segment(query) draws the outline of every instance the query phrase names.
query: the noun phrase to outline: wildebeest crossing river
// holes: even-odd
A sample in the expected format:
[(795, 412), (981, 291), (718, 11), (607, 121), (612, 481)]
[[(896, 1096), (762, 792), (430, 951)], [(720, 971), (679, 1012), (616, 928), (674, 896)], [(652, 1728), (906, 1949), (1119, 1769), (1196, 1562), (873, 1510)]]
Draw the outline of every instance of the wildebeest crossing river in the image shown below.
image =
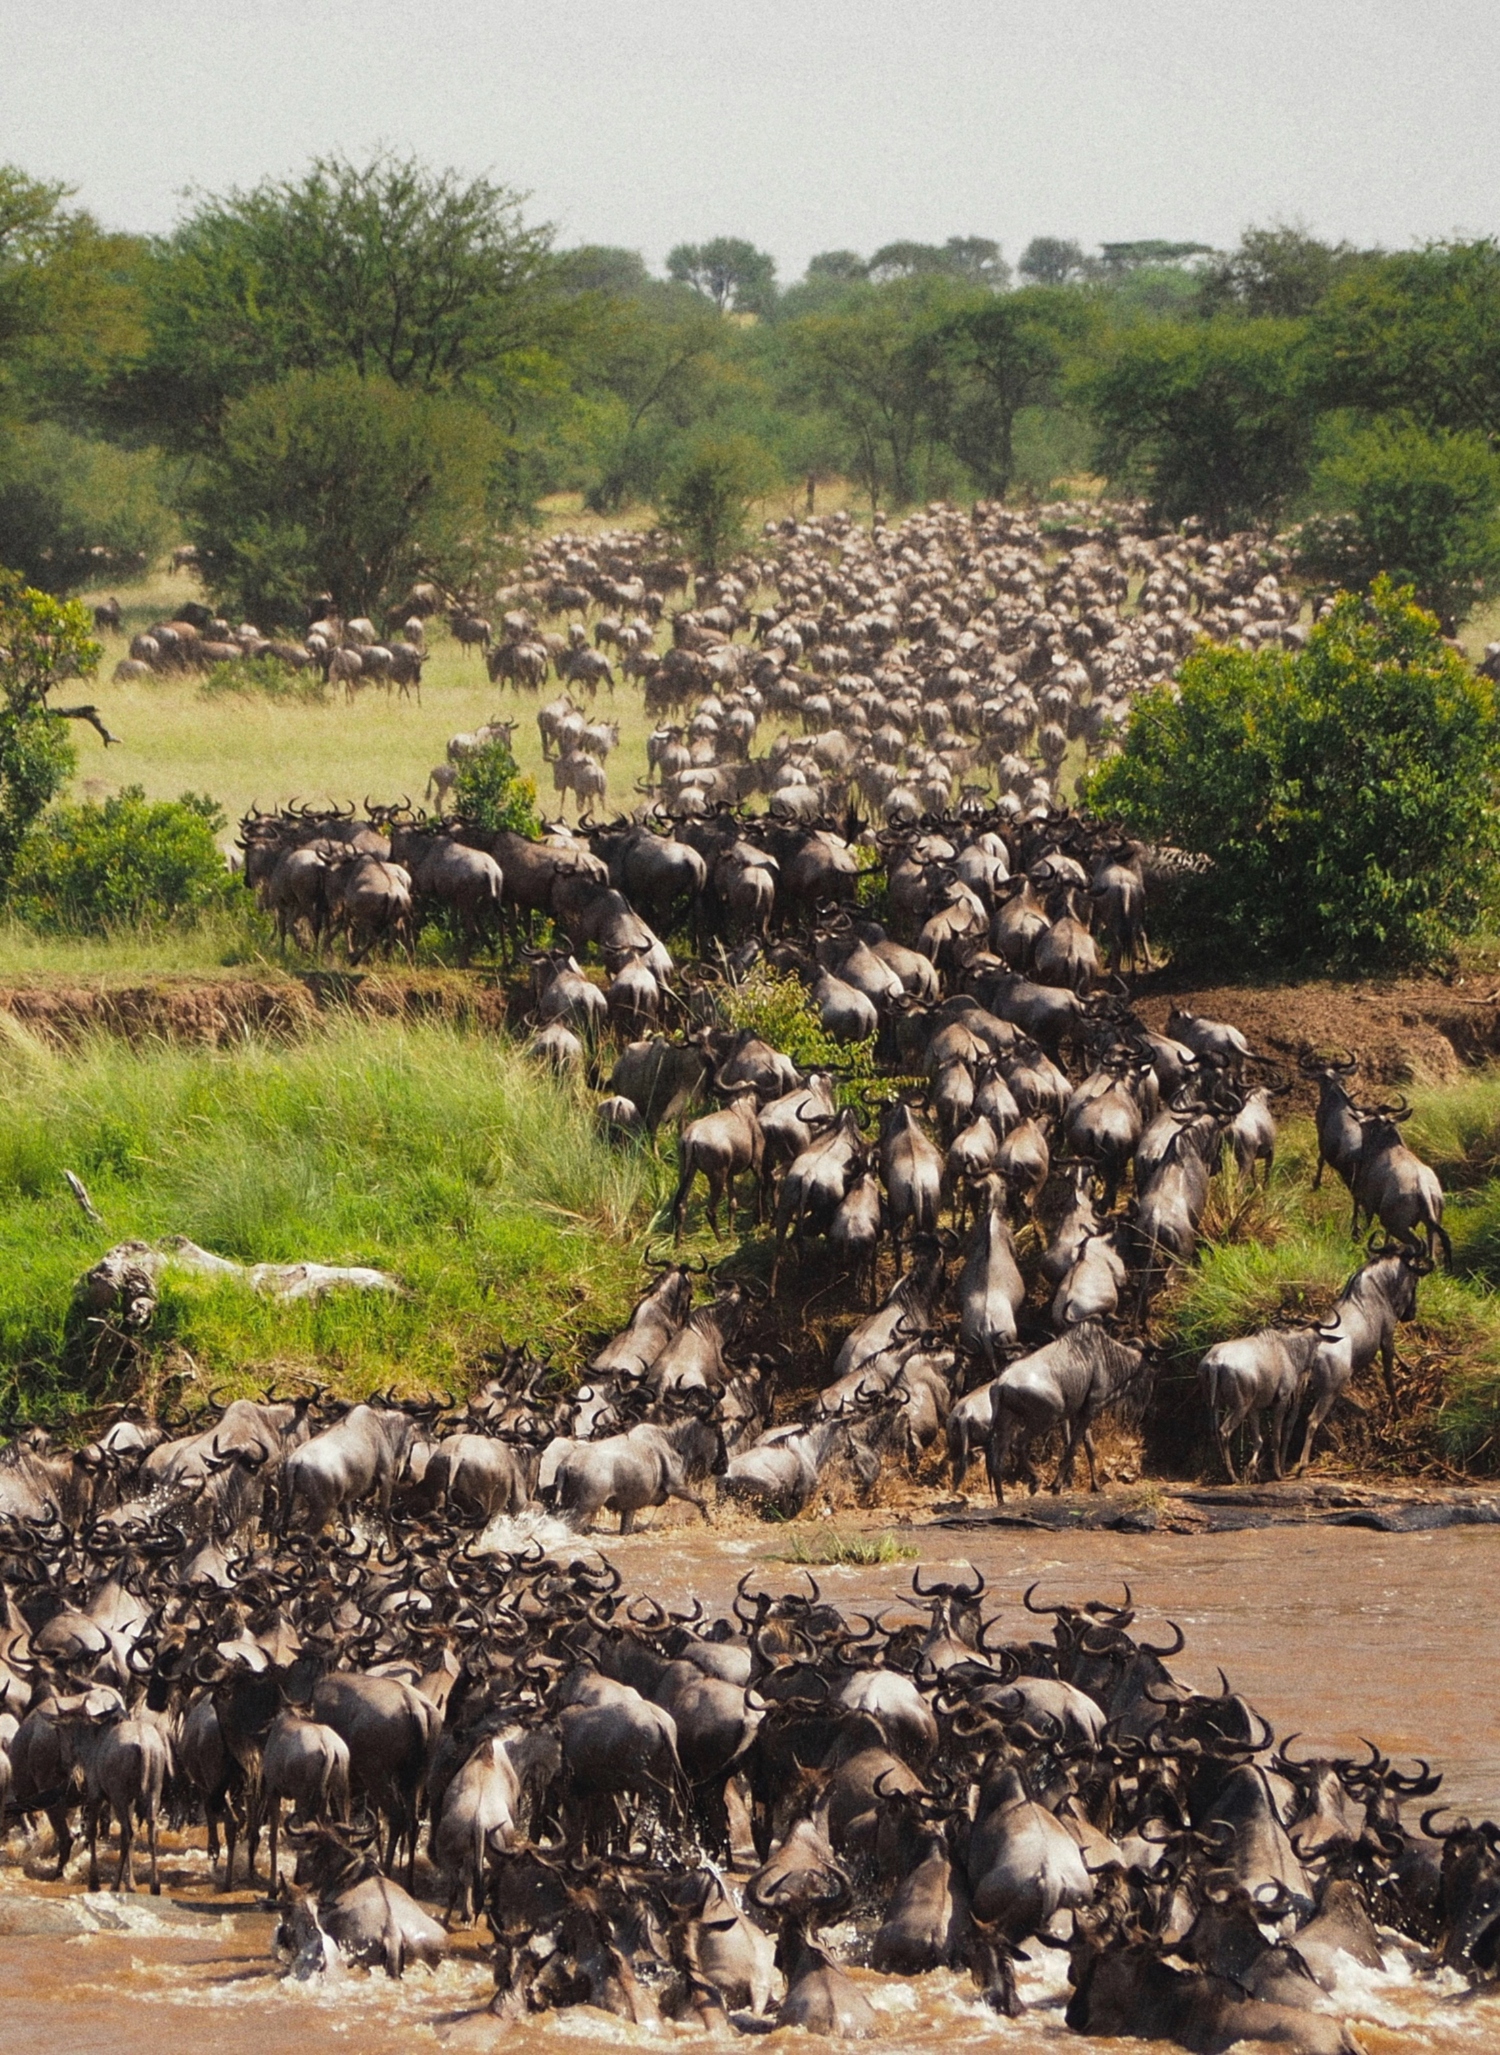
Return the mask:
[[(1483, 1526), (1394, 1536), (1346, 1529), (1281, 1527), (1215, 1535), (920, 1531), (923, 1578), (939, 1578), (968, 1561), (988, 1579), (986, 1602), (1008, 1640), (1047, 1629), (1021, 1610), (1021, 1591), (1041, 1579), (1038, 1601), (1116, 1599), (1122, 1578), (1133, 1588), (1138, 1636), (1163, 1641), (1166, 1616), (1187, 1634), (1173, 1673), (1198, 1691), (1218, 1691), (1217, 1666), (1299, 1753), (1362, 1753), (1361, 1736), (1408, 1770), (1419, 1755), (1445, 1774), (1440, 1800), (1477, 1818), (1500, 1813), (1500, 1740), (1493, 1699), (1500, 1635), (1489, 1599), (1497, 1539)], [(493, 1992), (485, 1925), (456, 1933), (452, 1955), (436, 1972), (410, 1968), (401, 1983), (360, 1971), (299, 1982), (271, 1957), (272, 1920), (256, 1892), (214, 1893), (198, 1832), (164, 1838), (161, 1899), (83, 1893), (78, 1862), (64, 1884), (37, 1881), (52, 1868), (12, 1836), (0, 1867), (0, 2045), (8, 2055), (149, 2054), (296, 2055), (351, 2044), (372, 2055), (423, 2045), (533, 2051), (540, 2043), (606, 2039), (642, 2046), (702, 2042), (698, 2020), (642, 2028), (582, 2005), (505, 2022), (483, 2012)], [(848, 1919), (823, 1931), (874, 2009), (880, 2041), (892, 2047), (1105, 2048), (1114, 2044), (1066, 2028), (1067, 1954), (1033, 1947), (1016, 1972), (1024, 2014), (1009, 2020), (984, 2006), (969, 1975), (943, 1970), (916, 1979), (867, 1972), (869, 1932)], [(1386, 1971), (1350, 1971), (1330, 2001), (1364, 2048), (1472, 2049), (1500, 2044), (1500, 1999), (1448, 1972), (1424, 1973), (1419, 1952), (1384, 1934)], [(797, 1568), (769, 1560), (765, 1535), (720, 1535), (689, 1527), (608, 1542), (628, 1592), (726, 1610), (747, 1567), (771, 1591), (799, 1584)], [(846, 1610), (893, 1613), (910, 1580), (905, 1564), (817, 1569), (823, 1596)]]

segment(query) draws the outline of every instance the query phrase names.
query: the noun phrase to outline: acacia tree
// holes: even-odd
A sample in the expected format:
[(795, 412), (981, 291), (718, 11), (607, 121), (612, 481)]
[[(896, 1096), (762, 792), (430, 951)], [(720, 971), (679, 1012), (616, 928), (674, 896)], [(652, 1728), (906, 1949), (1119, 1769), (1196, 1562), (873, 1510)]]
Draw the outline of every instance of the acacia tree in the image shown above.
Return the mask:
[(776, 297), (775, 258), (742, 238), (718, 237), (702, 244), (680, 244), (670, 252), (667, 261), (668, 277), (710, 299), (721, 313), (730, 311), (767, 314), (774, 310)]
[(1382, 577), (1368, 597), (1344, 594), (1298, 654), (1205, 646), (1187, 660), (1175, 685), (1159, 687), (1135, 706), (1120, 754), (1097, 771), (1085, 790), (1088, 805), (1143, 835), (1211, 858), (1205, 873), (1188, 881), (1168, 916), (1174, 951), (1198, 963), (1314, 970), (1432, 960), (1472, 927), (1495, 887), (1500, 836), (1495, 800), (1500, 767), (1500, 720), (1493, 686), (1444, 643), (1438, 621)]
[(1098, 460), (1108, 477), (1143, 487), (1166, 519), (1201, 516), (1216, 534), (1272, 518), (1305, 482), (1311, 458), (1315, 410), (1303, 363), (1304, 328), (1295, 322), (1225, 318), (1199, 323), (1160, 322), (1122, 334), (1102, 361), (1084, 371), (1079, 382), (1099, 430)]
[(839, 423), (849, 444), (848, 466), (875, 502), (884, 497), (903, 505), (915, 495), (918, 450), (941, 422), (945, 399), (945, 368), (939, 336), (962, 291), (942, 276), (929, 276), (861, 292), (839, 311), (805, 317), (791, 327), (792, 365), (801, 393), (825, 408)]
[(944, 421), (944, 437), (987, 494), (1004, 496), (1014, 476), (1014, 429), (1021, 409), (1053, 401), (1068, 354), (1085, 339), (1095, 319), (1090, 304), (1079, 294), (1042, 286), (990, 298), (956, 314), (938, 330), (938, 342), (952, 374)]
[(521, 196), (483, 179), (469, 181), (387, 153), (360, 167), (340, 158), (317, 159), (304, 177), (205, 200), (159, 248), (145, 278), (150, 343), (131, 387), (136, 410), (187, 449), (213, 447), (227, 406), (255, 386), (287, 375), (343, 367), (417, 391), (460, 391), (491, 400), (512, 398), (535, 374), (534, 354), (558, 334), (559, 282), (549, 259), (550, 230), (524, 223)]
[(103, 653), (91, 637), (89, 618), (81, 603), (61, 600), (27, 585), (13, 572), (0, 569), (0, 893), (7, 887), (26, 833), (70, 776), (76, 759), (65, 726), (70, 719), (88, 721), (109, 744), (115, 741), (93, 705), (55, 706), (50, 696), (65, 679), (93, 673)]
[(1320, 304), (1310, 328), (1310, 360), (1320, 401), (1327, 406), (1357, 408), (1367, 414), (1401, 412), (1429, 429), (1481, 434), (1500, 448), (1500, 242), (1490, 239), (1466, 243), (1446, 243), (1360, 262), (1339, 279)]
[(494, 536), (501, 505), (506, 440), (484, 411), (448, 395), (407, 392), (389, 380), (345, 370), (296, 373), (229, 406), (219, 449), (204, 467), (192, 499), (188, 522), (207, 585), (218, 598), (266, 626), (300, 624), (310, 595), (327, 590), (343, 613), (375, 615), (416, 577), (431, 577), (453, 590), (467, 586), (501, 547)]

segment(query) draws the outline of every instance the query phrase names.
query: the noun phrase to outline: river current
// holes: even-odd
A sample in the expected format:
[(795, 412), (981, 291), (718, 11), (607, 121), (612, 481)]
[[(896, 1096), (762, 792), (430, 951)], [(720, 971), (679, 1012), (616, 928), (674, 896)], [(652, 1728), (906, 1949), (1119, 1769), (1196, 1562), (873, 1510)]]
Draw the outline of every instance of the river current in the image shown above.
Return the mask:
[[(990, 1580), (986, 1600), (1019, 1635), (1045, 1628), (1022, 1613), (1020, 1592), (1041, 1579), (1043, 1599), (1115, 1598), (1129, 1581), (1145, 1636), (1167, 1617), (1180, 1623), (1188, 1641), (1173, 1670), (1194, 1687), (1217, 1691), (1219, 1666), (1284, 1736), (1300, 1733), (1299, 1748), (1357, 1749), (1363, 1736), (1397, 1757), (1424, 1756), (1446, 1775), (1440, 1797), (1462, 1811), (1500, 1818), (1500, 1627), (1491, 1580), (1500, 1564), (1500, 1531), (1474, 1527), (1395, 1535), (1340, 1528), (1276, 1527), (1213, 1536), (925, 1529), (910, 1534), (927, 1569), (970, 1561)], [(639, 2028), (582, 2008), (506, 2027), (482, 2014), (492, 1989), (480, 1924), (436, 1973), (413, 1969), (399, 1985), (357, 1971), (304, 1984), (285, 1978), (270, 1954), (272, 1919), (249, 1893), (215, 1894), (198, 1834), (164, 1840), (162, 1898), (83, 1893), (81, 1855), (61, 1886), (14, 1834), (0, 1855), (0, 2055), (314, 2055), (345, 2048), (372, 2055), (443, 2046), (517, 2055), (586, 2044), (668, 2049), (703, 2044), (698, 2027)], [(1021, 1975), (1028, 2016), (1004, 2021), (980, 2006), (968, 1979), (941, 1974), (906, 1983), (857, 1970), (892, 2049), (1101, 2051), (1145, 2044), (1087, 2040), (1065, 2028), (1065, 1958), (1052, 1955)], [(1474, 1995), (1458, 1979), (1426, 1975), (1391, 1941), (1384, 1976), (1361, 1972), (1332, 2000), (1369, 2050), (1500, 2051), (1500, 1996)], [(604, 1543), (631, 1591), (723, 1608), (747, 1568), (770, 1588), (788, 1588), (804, 1573), (773, 1559), (775, 1532), (721, 1534), (686, 1525)], [(910, 1564), (815, 1570), (827, 1596), (853, 1606), (893, 1605), (909, 1587)], [(784, 2030), (769, 2038), (790, 2050), (811, 2045), (806, 2033)], [(832, 1935), (858, 1961), (858, 1936), (837, 1928)]]

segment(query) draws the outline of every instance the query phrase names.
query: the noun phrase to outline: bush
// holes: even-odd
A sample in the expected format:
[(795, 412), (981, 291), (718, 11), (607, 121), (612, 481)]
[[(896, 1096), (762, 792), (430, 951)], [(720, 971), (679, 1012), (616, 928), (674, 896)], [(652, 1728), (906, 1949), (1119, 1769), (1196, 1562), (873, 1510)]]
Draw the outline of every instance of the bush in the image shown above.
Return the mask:
[(1473, 926), (1495, 884), (1500, 845), (1493, 795), (1500, 766), (1500, 725), (1492, 686), (1443, 642), (1437, 621), (1381, 577), (1368, 599), (1344, 595), (1297, 655), (1204, 646), (1185, 663), (1177, 686), (1161, 687), (1136, 705), (1121, 753), (1085, 783), (1085, 803), (1141, 834), (1212, 858), (1206, 874), (1189, 879), (1169, 912), (1169, 938), (1179, 959), (1241, 968), (1354, 969), (1433, 960)]
[(14, 427), (0, 436), (0, 561), (18, 570), (30, 584), (58, 596), (109, 580), (138, 577), (168, 540), (168, 526), (158, 487), (158, 467), (153, 453), (126, 450), (76, 436), (53, 424)]
[(247, 697), (259, 696), (278, 704), (326, 705), (329, 701), (329, 687), (316, 665), (299, 672), (269, 654), (237, 661), (219, 664), (208, 672), (199, 687), (199, 696), (208, 699), (236, 696)]
[(494, 533), (504, 498), (506, 440), (494, 422), (476, 406), (448, 395), (413, 393), (382, 377), (335, 370), (297, 374), (256, 390), (227, 408), (221, 445), (194, 490), (189, 524), (207, 585), (218, 601), (265, 628), (302, 622), (308, 596), (327, 589), (342, 614), (381, 616), (387, 604), (419, 576), (459, 589), (506, 554)]
[(465, 820), (491, 832), (504, 830), (531, 837), (540, 835), (541, 823), (534, 780), (522, 775), (509, 745), (498, 737), (462, 760), (453, 788), (454, 807)]
[(64, 804), (45, 816), (22, 844), (11, 882), (8, 907), (28, 925), (51, 934), (98, 934), (123, 926), (178, 921), (226, 901), (233, 886), (214, 836), (228, 824), (216, 801), (187, 792), (177, 801), (147, 801), (143, 787), (131, 786), (102, 803)]
[(1436, 613), (1450, 635), (1475, 606), (1500, 589), (1500, 461), (1484, 438), (1473, 434), (1429, 433), (1412, 424), (1384, 422), (1353, 436), (1345, 449), (1321, 467), (1314, 488), (1332, 511), (1310, 518), (1300, 530), (1297, 555), (1303, 575), (1344, 588), (1365, 588), (1382, 572), (1413, 587), (1418, 602)]
[(747, 1030), (786, 1055), (803, 1071), (826, 1069), (838, 1072), (842, 1079), (838, 1094), (841, 1103), (850, 1103), (864, 1084), (874, 1082), (874, 1040), (847, 1045), (828, 1035), (801, 982), (793, 975), (780, 973), (760, 965), (738, 984), (727, 988), (721, 1002), (728, 1023), (737, 1030)]
[(750, 437), (735, 435), (698, 440), (669, 475), (657, 509), (663, 524), (691, 550), (696, 560), (711, 570), (716, 570), (743, 540), (751, 502), (772, 488), (775, 468), (767, 451)]

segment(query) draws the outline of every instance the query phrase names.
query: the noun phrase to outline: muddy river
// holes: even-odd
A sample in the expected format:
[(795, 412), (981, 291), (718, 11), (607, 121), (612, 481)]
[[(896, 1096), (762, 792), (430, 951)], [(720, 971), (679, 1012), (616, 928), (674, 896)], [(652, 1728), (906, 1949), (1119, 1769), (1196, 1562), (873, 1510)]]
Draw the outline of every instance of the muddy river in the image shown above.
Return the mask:
[[(1500, 1623), (1493, 1605), (1500, 1530), (1468, 1527), (1405, 1535), (1292, 1527), (1200, 1536), (927, 1529), (912, 1535), (928, 1565), (970, 1560), (989, 1577), (992, 1598), (1024, 1632), (1019, 1593), (1035, 1578), (1056, 1598), (1113, 1597), (1128, 1578), (1147, 1634), (1157, 1614), (1179, 1621), (1189, 1639), (1173, 1667), (1189, 1684), (1217, 1690), (1219, 1664), (1277, 1728), (1342, 1748), (1367, 1735), (1395, 1755), (1424, 1754), (1447, 1774), (1442, 1796), (1464, 1809), (1500, 1817)], [(162, 1899), (83, 1893), (80, 1864), (63, 1887), (37, 1881), (18, 1834), (0, 1856), (0, 2055), (313, 2055), (342, 2047), (380, 2055), (424, 2047), (492, 2049), (503, 2055), (588, 2043), (648, 2047), (702, 2044), (699, 2028), (640, 2029), (583, 2008), (508, 2028), (477, 2014), (492, 1989), (477, 1930), (436, 1974), (414, 1969), (399, 1986), (357, 1971), (307, 1985), (284, 1979), (270, 1957), (271, 1920), (248, 1894), (213, 1895), (197, 1838), (165, 1844)], [(907, 1983), (857, 1972), (894, 2048), (1028, 2050), (1141, 2046), (1083, 2039), (1065, 2029), (1063, 1957), (1021, 1973), (1028, 2016), (1003, 2021), (980, 2006), (968, 1979), (941, 1974)], [(1383, 1977), (1361, 1972), (1333, 2002), (1369, 2049), (1500, 2050), (1500, 1996), (1473, 1997), (1456, 1979), (1434, 1982), (1392, 1945)], [(801, 1574), (769, 1557), (775, 1530), (716, 1534), (684, 1526), (606, 1544), (632, 1589), (679, 1601), (694, 1591), (722, 1606), (745, 1569), (758, 1564), (767, 1583)], [(909, 1584), (910, 1564), (818, 1570), (828, 1596), (855, 1605), (892, 1603)], [(800, 2031), (771, 2037), (793, 2048), (810, 2044)], [(858, 1962), (857, 1937), (834, 1929)]]

